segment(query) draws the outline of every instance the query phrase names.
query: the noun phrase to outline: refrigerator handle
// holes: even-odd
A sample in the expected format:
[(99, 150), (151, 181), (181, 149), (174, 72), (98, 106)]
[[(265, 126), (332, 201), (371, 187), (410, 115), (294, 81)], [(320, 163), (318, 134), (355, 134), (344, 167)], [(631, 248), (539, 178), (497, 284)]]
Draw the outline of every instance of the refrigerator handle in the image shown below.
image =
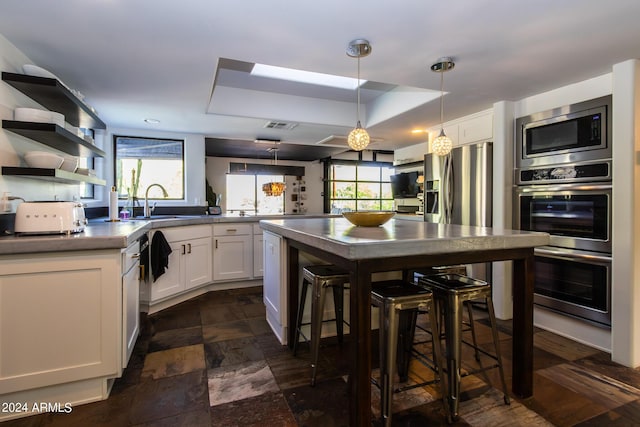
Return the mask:
[(444, 205), (443, 214), (444, 223), (450, 223), (452, 218), (453, 182), (453, 174), (452, 165), (451, 154), (447, 154), (443, 159), (443, 197), (444, 195), (443, 203)]

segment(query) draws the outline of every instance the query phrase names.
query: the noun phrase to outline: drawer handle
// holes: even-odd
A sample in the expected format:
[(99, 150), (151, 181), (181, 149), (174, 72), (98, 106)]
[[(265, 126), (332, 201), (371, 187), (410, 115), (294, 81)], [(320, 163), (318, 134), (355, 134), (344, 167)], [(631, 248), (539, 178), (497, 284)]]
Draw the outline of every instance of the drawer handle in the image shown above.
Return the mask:
[(182, 253), (181, 251), (182, 254), (186, 254), (186, 249), (185, 245), (181, 245), (181, 249)]
[(187, 251), (188, 254), (191, 254), (192, 250), (191, 249), (191, 245), (189, 242), (187, 245), (188, 250)]
[(230, 232), (237, 232), (237, 229), (228, 229), (225, 231)]
[(130, 258), (135, 259), (139, 259), (140, 257), (140, 253), (137, 253), (130, 256), (132, 257)]

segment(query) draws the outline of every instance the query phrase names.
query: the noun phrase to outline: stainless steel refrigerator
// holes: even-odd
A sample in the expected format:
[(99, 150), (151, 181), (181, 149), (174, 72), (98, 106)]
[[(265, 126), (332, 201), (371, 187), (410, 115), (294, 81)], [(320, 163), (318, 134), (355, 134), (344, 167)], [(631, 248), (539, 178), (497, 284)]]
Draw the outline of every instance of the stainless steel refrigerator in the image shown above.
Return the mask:
[[(448, 156), (425, 155), (424, 170), (424, 220), (429, 222), (491, 227), (492, 223), (492, 142), (484, 142), (477, 144), (467, 145), (454, 148)], [(467, 266), (467, 273), (472, 277), (484, 280), (490, 280), (490, 264)]]

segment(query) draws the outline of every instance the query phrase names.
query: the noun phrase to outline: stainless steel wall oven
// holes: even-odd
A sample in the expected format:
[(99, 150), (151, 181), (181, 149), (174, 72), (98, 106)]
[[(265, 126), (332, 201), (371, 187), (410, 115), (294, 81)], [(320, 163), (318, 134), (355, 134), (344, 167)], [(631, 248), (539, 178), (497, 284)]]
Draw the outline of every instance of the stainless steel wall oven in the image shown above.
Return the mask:
[(550, 246), (536, 249), (535, 273), (536, 277), (534, 301), (537, 305), (605, 327), (611, 326), (612, 176), (610, 125), (611, 115), (610, 96), (517, 119), (516, 124), (517, 135), (514, 204), (514, 227), (518, 229), (548, 232), (551, 236)]

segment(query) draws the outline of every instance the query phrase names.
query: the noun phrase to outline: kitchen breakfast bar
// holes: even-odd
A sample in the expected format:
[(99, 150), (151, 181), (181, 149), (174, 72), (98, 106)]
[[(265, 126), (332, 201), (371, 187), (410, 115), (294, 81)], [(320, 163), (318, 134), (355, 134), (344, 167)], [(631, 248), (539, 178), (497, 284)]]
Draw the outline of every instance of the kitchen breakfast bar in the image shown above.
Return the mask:
[(549, 234), (494, 228), (475, 227), (393, 219), (379, 227), (356, 227), (343, 218), (317, 218), (309, 219), (261, 220), (262, 229), (283, 237), (286, 244), (287, 281), (284, 285), (288, 294), (288, 346), (293, 346), (297, 312), (299, 273), (298, 254), (304, 252), (350, 271), (350, 316), (351, 350), (349, 383), (350, 401), (350, 426), (371, 426), (371, 295), (371, 275), (376, 272), (420, 269), (428, 267), (498, 261), (513, 261), (513, 353), (512, 392), (519, 397), (531, 397), (533, 390), (533, 328), (534, 248), (549, 244)]

